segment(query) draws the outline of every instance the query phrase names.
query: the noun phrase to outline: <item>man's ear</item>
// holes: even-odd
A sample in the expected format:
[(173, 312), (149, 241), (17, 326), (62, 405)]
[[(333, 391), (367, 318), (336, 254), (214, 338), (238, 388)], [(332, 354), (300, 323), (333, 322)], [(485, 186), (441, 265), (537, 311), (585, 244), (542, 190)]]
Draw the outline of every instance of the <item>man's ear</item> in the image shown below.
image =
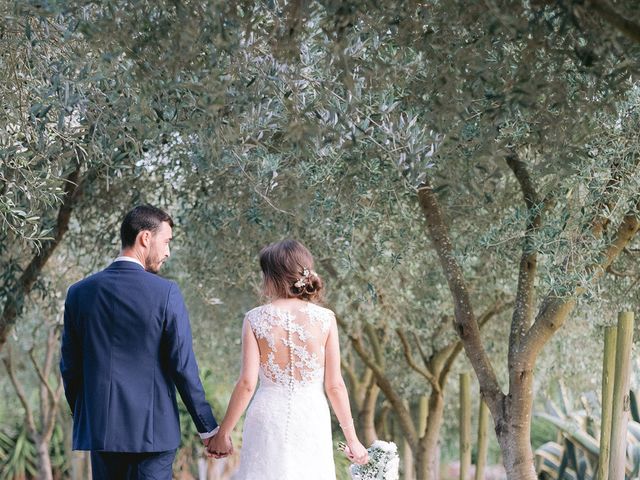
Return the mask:
[(149, 247), (150, 243), (151, 236), (151, 232), (148, 230), (142, 230), (138, 235), (138, 240), (143, 247)]

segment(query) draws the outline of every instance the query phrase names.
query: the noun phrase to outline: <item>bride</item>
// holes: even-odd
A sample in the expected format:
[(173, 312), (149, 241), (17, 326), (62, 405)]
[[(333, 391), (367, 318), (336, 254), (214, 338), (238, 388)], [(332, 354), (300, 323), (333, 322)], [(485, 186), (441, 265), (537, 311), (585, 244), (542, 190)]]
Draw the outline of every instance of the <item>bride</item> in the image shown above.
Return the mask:
[(208, 443), (208, 451), (218, 459), (233, 451), (230, 435), (252, 397), (259, 377), (260, 385), (245, 417), (239, 470), (234, 480), (335, 480), (330, 417), (327, 396), (338, 419), (347, 443), (345, 452), (351, 461), (362, 465), (368, 461), (367, 451), (358, 439), (351, 414), (348, 395), (340, 370), (340, 355), (337, 325), (334, 312), (316, 304), (320, 297), (323, 282), (313, 270), (313, 256), (299, 241), (286, 240), (266, 246), (260, 253), (264, 294), (273, 301), (248, 311), (244, 319), (242, 333), (242, 365), (240, 377), (233, 391), (226, 414), (217, 433)]

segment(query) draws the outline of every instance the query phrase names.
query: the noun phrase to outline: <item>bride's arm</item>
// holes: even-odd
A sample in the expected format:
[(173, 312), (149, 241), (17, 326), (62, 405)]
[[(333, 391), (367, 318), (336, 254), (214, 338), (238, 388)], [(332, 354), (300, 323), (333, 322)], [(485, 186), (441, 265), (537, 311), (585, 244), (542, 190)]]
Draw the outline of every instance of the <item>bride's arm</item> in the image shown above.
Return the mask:
[(368, 459), (367, 452), (360, 442), (357, 436), (351, 412), (348, 394), (344, 380), (341, 373), (340, 350), (336, 318), (332, 318), (332, 322), (326, 343), (325, 352), (325, 390), (334, 411), (337, 417), (354, 460), (357, 463), (365, 463)]
[[(242, 338), (242, 364), (239, 378), (232, 393), (226, 413), (220, 425), (220, 428), (216, 437), (220, 436), (220, 439), (229, 439), (230, 435), (246, 408), (253, 395), (256, 387), (259, 369), (259, 361), (260, 361), (258, 344), (250, 325), (246, 318), (243, 323)], [(209, 451), (215, 450), (215, 446), (210, 446)]]

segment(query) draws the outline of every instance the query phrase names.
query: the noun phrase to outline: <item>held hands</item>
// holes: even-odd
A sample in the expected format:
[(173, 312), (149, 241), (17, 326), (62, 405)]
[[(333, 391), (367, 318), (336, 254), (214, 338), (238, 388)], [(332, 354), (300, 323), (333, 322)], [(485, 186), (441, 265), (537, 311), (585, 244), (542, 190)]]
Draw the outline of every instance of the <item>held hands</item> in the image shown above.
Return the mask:
[(219, 432), (212, 437), (204, 441), (206, 449), (207, 456), (216, 458), (217, 459), (223, 458), (233, 454), (234, 449), (230, 435)]

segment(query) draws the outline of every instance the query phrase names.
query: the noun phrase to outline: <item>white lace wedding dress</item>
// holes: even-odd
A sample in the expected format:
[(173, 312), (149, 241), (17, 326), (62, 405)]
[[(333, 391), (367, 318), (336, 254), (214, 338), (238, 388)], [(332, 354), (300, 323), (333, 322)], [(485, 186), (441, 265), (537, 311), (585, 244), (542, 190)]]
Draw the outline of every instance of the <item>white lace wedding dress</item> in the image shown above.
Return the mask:
[(335, 472), (329, 407), (323, 390), (324, 368), (324, 348), (333, 318), (333, 312), (309, 302), (297, 311), (287, 311), (269, 304), (258, 307), (248, 312), (246, 317), (257, 339), (260, 353), (259, 387), (247, 411), (244, 426), (239, 470), (233, 478), (237, 480), (336, 480)]

